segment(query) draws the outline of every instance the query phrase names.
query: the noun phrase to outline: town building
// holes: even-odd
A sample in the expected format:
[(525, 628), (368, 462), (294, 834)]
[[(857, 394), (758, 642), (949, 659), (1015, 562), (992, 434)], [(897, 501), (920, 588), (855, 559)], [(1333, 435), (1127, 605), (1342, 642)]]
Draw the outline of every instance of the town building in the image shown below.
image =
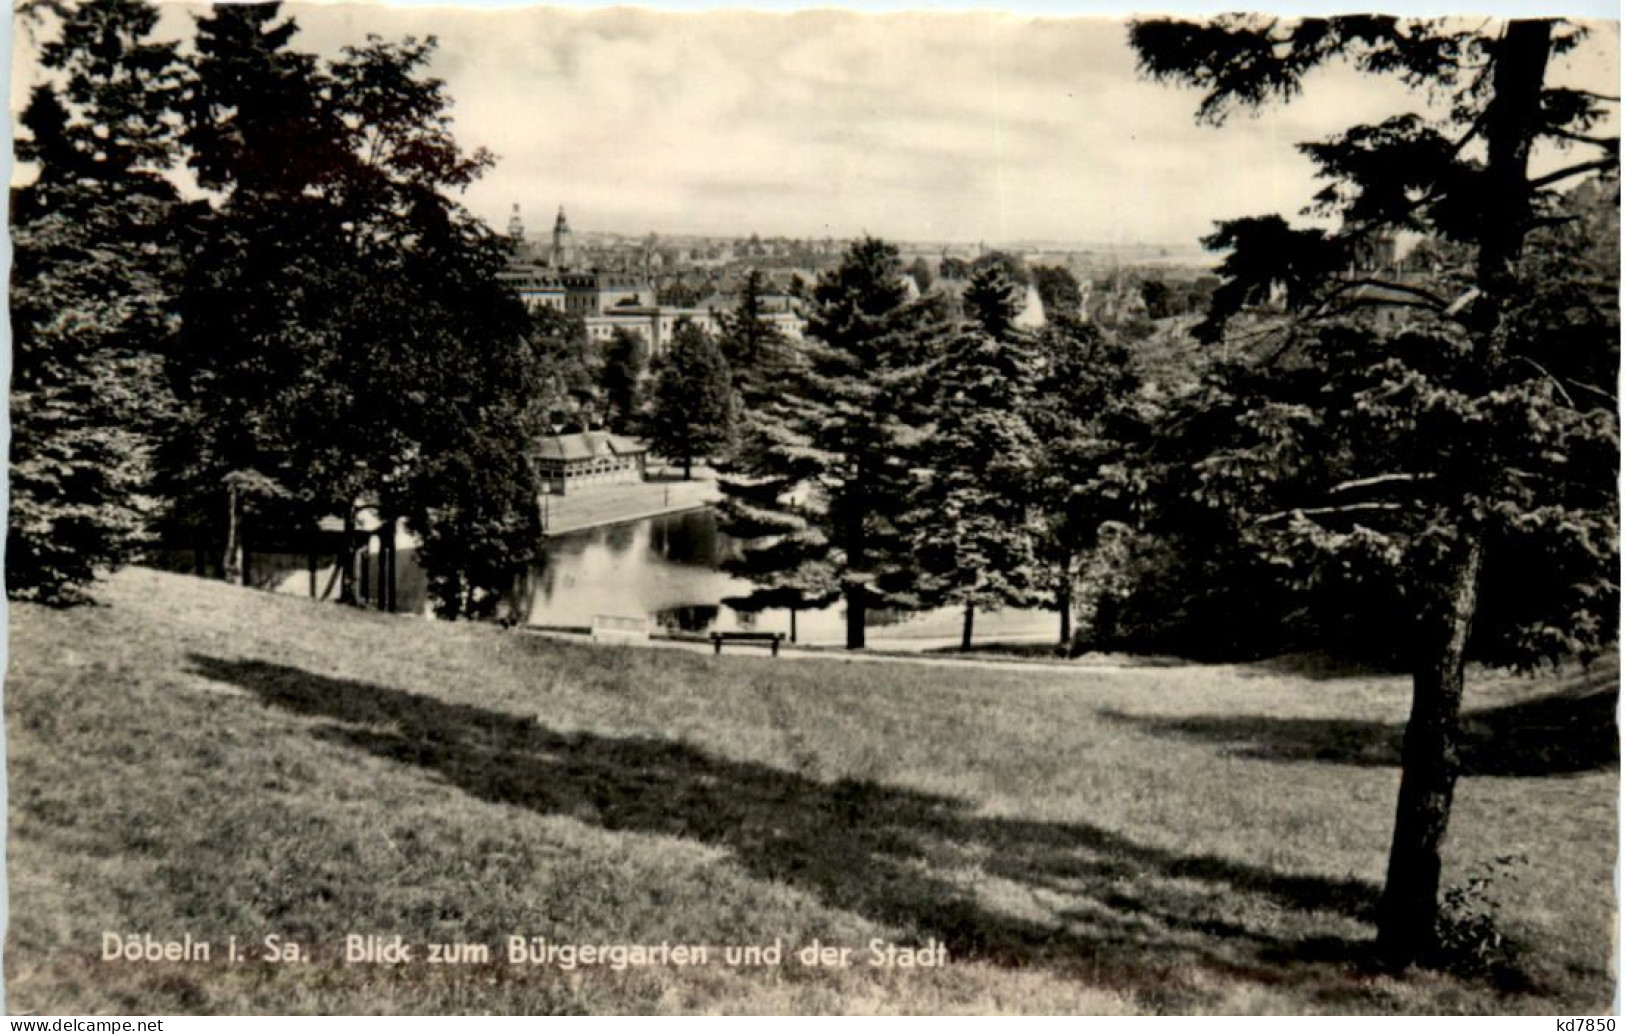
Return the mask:
[[(501, 276), (529, 309), (550, 309), (583, 319), (590, 341), (607, 342), (619, 328), (635, 334), (644, 340), (651, 356), (662, 354), (669, 346), (679, 324), (687, 321), (714, 335), (722, 330), (721, 314), (733, 309), (734, 300), (716, 296), (694, 307), (659, 306), (655, 287), (647, 275), (649, 244), (644, 242), (645, 260), (642, 272), (581, 266), (582, 253), (575, 242), (563, 205), (559, 209), (544, 255), (526, 241), (521, 211), (516, 203), (507, 225), (514, 259)], [(806, 324), (794, 300), (786, 296), (765, 296), (763, 319), (789, 338), (801, 339)]]
[(631, 483), (638, 483), (645, 480), (648, 448), (637, 439), (604, 431), (587, 431), (544, 437), (538, 442), (534, 457), (546, 491), (551, 494), (562, 495), (590, 486)]
[[(609, 341), (618, 329), (630, 332), (643, 340), (651, 357), (663, 354), (670, 345), (679, 326), (685, 322), (691, 323), (707, 333), (715, 335), (723, 331), (722, 316), (733, 307), (624, 306), (584, 319), (590, 340), (603, 343)], [(807, 321), (797, 313), (787, 310), (763, 313), (760, 319), (790, 339), (801, 340)]]
[(510, 216), (508, 232), (513, 248), (513, 261), (500, 278), (512, 287), (526, 306), (532, 309), (546, 308), (585, 318), (602, 314), (606, 309), (629, 305), (654, 305), (655, 289), (648, 280), (633, 273), (578, 267), (579, 254), (565, 211), (560, 206), (544, 260), (538, 263), (525, 239), (520, 209), (516, 203)]

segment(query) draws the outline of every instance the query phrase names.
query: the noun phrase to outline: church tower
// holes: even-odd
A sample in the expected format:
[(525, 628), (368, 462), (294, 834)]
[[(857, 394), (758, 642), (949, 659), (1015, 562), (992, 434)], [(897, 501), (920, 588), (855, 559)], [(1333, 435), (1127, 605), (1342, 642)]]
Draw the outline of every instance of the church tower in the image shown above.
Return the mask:
[(558, 212), (553, 230), (550, 258), (550, 265), (557, 269), (568, 269), (575, 265), (575, 251), (570, 227), (562, 204)]
[(525, 232), (520, 212), (520, 204), (514, 203), (507, 227), (507, 235), (509, 239), (511, 253), (515, 261), (524, 260), (526, 247)]

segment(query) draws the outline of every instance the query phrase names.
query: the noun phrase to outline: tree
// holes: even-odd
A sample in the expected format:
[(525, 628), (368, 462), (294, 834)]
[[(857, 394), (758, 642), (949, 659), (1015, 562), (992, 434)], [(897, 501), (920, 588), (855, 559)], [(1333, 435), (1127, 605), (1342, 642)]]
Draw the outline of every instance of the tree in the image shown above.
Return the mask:
[(961, 649), (970, 650), (976, 611), (1028, 604), (1034, 594), (1037, 575), (1033, 490), (1039, 443), (1027, 421), (1034, 370), (1031, 340), (1013, 326), (1022, 306), (1023, 291), (1001, 267), (991, 266), (975, 273), (965, 293), (968, 321), (950, 341), (935, 368), (937, 386), (933, 403), (931, 429), (920, 448), (922, 479), (912, 501), (913, 544), (921, 573), (920, 598), (926, 602), (963, 608)]
[(693, 459), (726, 451), (732, 442), (735, 419), (731, 376), (728, 365), (715, 339), (691, 321), (681, 321), (668, 348), (653, 363), (654, 382), (645, 427), (652, 448), (663, 456), (681, 460), (685, 480), (691, 479)]
[[(1281, 292), (1294, 315), (1275, 354), (1307, 364), (1319, 388), (1311, 398), (1276, 392), (1265, 362), (1252, 380), (1269, 402), (1250, 408), (1241, 448), (1215, 447), (1203, 463), (1204, 490), (1282, 557), (1335, 558), (1395, 585), (1412, 629), (1413, 703), (1405, 735), (1396, 823), (1378, 921), (1378, 950), (1393, 965), (1427, 958), (1436, 942), (1441, 856), (1458, 770), (1459, 712), (1468, 650), (1483, 644), (1485, 660), (1518, 666), (1573, 653), (1594, 654), (1613, 634), (1617, 605), (1616, 406), (1586, 395), (1573, 369), (1595, 368), (1595, 353), (1613, 346), (1531, 318), (1545, 278), (1525, 250), (1535, 233), (1561, 220), (1553, 187), (1591, 172), (1617, 168), (1617, 139), (1595, 134), (1614, 98), (1548, 83), (1549, 66), (1577, 44), (1584, 30), (1548, 19), (1464, 24), (1378, 17), (1278, 20), (1228, 15), (1203, 24), (1158, 19), (1133, 24), (1130, 38), (1148, 75), (1203, 88), (1198, 118), (1218, 124), (1233, 109), (1296, 96), (1309, 70), (1335, 58), (1449, 98), (1444, 114), (1407, 113), (1303, 147), (1329, 184), (1316, 198), (1322, 212), (1342, 218), (1338, 230), (1294, 229), (1275, 216), (1223, 223), (1207, 244), (1230, 251), (1204, 333), (1219, 338), (1247, 305)], [(1460, 244), (1465, 267), (1423, 283), (1343, 271), (1366, 238), (1400, 229)], [(1510, 615), (1481, 606), (1535, 555), (1549, 556), (1544, 592), (1530, 593)], [(1599, 153), (1541, 176), (1530, 174), (1530, 155), (1538, 143), (1585, 148)], [(1399, 315), (1389, 325), (1363, 317), (1379, 308)], [(1492, 615), (1508, 619), (1499, 629), (1475, 622)]]
[(1028, 286), (1031, 281), (1031, 275), (1020, 256), (997, 249), (985, 252), (969, 263), (966, 273), (967, 278), (978, 272), (995, 268), (1001, 269), (1013, 282), (1022, 287)]
[(1072, 615), (1081, 562), (1099, 544), (1101, 528), (1112, 521), (1124, 526), (1135, 521), (1141, 487), (1129, 459), (1143, 443), (1150, 418), (1137, 394), (1140, 380), (1130, 365), (1130, 351), (1095, 327), (1064, 315), (1049, 320), (1035, 340), (1038, 363), (1027, 419), (1041, 443), (1032, 488), (1039, 522), (1037, 554), (1043, 568), (1037, 580), (1046, 589), (1059, 616), (1059, 643), (1064, 649), (1072, 640)]
[(624, 428), (631, 426), (638, 414), (641, 383), (648, 365), (646, 340), (642, 336), (623, 327), (616, 327), (605, 347), (600, 374), (600, 385), (612, 426)]
[(924, 256), (917, 256), (908, 268), (908, 273), (914, 280), (917, 286), (922, 293), (929, 291), (935, 282), (935, 277), (931, 265)]
[(904, 522), (912, 489), (911, 464), (925, 419), (936, 312), (933, 302), (908, 302), (896, 247), (870, 237), (851, 244), (836, 267), (821, 274), (812, 292), (807, 339), (794, 352), (774, 400), (751, 413), (736, 460), (722, 478), (724, 526), (731, 536), (747, 540), (737, 569), (760, 586), (761, 599), (787, 599), (817, 606), (837, 592), (846, 604), (846, 645), (855, 649), (864, 647), (867, 611), (872, 605), (915, 606), (913, 556)]
[(180, 410), (159, 455), (170, 532), (185, 528), (212, 541), (224, 554), (220, 569), (229, 580), (240, 574), (243, 534), (255, 522), (266, 499), (291, 500), (307, 524), (354, 499), (353, 466), (344, 456), (295, 456), (298, 441), (320, 445), (347, 388), (326, 370), (334, 353), (333, 317), (358, 298), (371, 298), (365, 275), (343, 250), (342, 218), (329, 198), (347, 163), (343, 126), (325, 98), (331, 91), (314, 58), (288, 48), (296, 26), (280, 19), (277, 5), (221, 5), (198, 19), (186, 91), (180, 106), (188, 165), (213, 200), (191, 204), (180, 222), (181, 250), (191, 257), (176, 301), (181, 325), (165, 366)]
[(1070, 270), (1063, 266), (1034, 266), (1031, 272), (1034, 284), (1046, 313), (1055, 316), (1080, 316), (1083, 298), (1080, 284)]
[(18, 142), (18, 157), (37, 166), (36, 179), (14, 195), (10, 495), (6, 574), (8, 595), (56, 603), (74, 602), (97, 573), (130, 560), (151, 518), (150, 453), (168, 406), (159, 371), (160, 356), (173, 330), (167, 309), (177, 273), (168, 230), (176, 195), (162, 174), (172, 163), (176, 146), (169, 113), (180, 81), (174, 44), (150, 42), (159, 15), (153, 7), (131, 0), (96, 0), (65, 7), (59, 38), (44, 47), (40, 63), (61, 81), (35, 87), (20, 121), (28, 135)]
[(783, 333), (769, 320), (762, 300), (767, 291), (767, 282), (759, 270), (752, 268), (747, 273), (741, 286), (739, 301), (733, 312), (723, 315), (720, 344), (732, 374), (734, 385), (747, 408), (757, 405), (765, 393), (772, 392), (777, 374), (784, 366), (784, 351), (789, 347)]
[(528, 339), (531, 347), (545, 357), (548, 374), (541, 398), (552, 422), (585, 431), (601, 424), (606, 401), (601, 385), (603, 373), (599, 354), (591, 342), (584, 321), (580, 316), (543, 306), (531, 312)]
[(1140, 287), (1141, 297), (1144, 303), (1147, 317), (1153, 320), (1163, 319), (1174, 314), (1173, 305), (1173, 292), (1167, 283), (1160, 277), (1153, 276), (1141, 282)]
[[(471, 612), (493, 595), (494, 557), (521, 563), (537, 544), (536, 482), (523, 445), (545, 431), (543, 358), (522, 306), (498, 281), (508, 246), (451, 199), (491, 165), (486, 152), (462, 153), (451, 134), (444, 84), (424, 74), (434, 41), (369, 39), (324, 65), (287, 47), (295, 29), (272, 5), (227, 5), (200, 19), (186, 129), (199, 182), (219, 196), (193, 223), (195, 262), (180, 301), (184, 330), (170, 366), (185, 415), (170, 452), (177, 500), (197, 514), (217, 513), (216, 494), (228, 491), (226, 571), (232, 570), (244, 518), (242, 485), (258, 485), (258, 517), (282, 530), (301, 525), (314, 537), (317, 518), (338, 512), (348, 533), (360, 508), (376, 507), (388, 530), (397, 518), (408, 518), (423, 541), (422, 558), (448, 617)], [(342, 599), (353, 598), (348, 559), (341, 558)], [(503, 476), (473, 478), (465, 473), (481, 464)]]

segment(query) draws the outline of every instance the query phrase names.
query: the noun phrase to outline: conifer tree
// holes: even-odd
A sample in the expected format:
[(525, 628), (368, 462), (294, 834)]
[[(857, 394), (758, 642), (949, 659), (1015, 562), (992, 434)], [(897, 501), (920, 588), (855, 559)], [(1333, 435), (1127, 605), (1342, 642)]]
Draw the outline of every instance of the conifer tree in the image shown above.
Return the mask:
[(746, 542), (736, 569), (761, 586), (764, 599), (776, 592), (811, 605), (837, 591), (846, 604), (846, 646), (863, 648), (867, 612), (872, 606), (916, 606), (913, 557), (905, 522), (912, 490), (911, 465), (929, 405), (926, 374), (932, 358), (937, 315), (930, 303), (909, 303), (896, 248), (868, 237), (849, 246), (839, 265), (821, 275), (812, 292), (807, 339), (798, 346), (773, 403), (752, 414), (737, 469), (724, 478), (724, 527), (736, 538), (749, 538), (753, 531), (768, 530), (761, 543)]
[(745, 409), (755, 408), (775, 390), (775, 381), (785, 362), (785, 350), (789, 347), (784, 335), (768, 318), (762, 301), (767, 289), (766, 278), (753, 267), (746, 275), (740, 290), (739, 302), (733, 311), (722, 316), (723, 328), (720, 343)]
[(1022, 289), (1003, 268), (992, 264), (974, 274), (964, 294), (968, 320), (950, 340), (934, 369), (935, 388), (930, 429), (918, 451), (921, 482), (914, 493), (909, 521), (920, 572), (921, 602), (958, 607), (964, 612), (960, 649), (971, 648), (976, 611), (1032, 603), (1038, 582), (1034, 496), (1039, 443), (1027, 421), (1035, 370), (1031, 339), (1014, 326), (1023, 301)]
[[(1337, 58), (1449, 100), (1442, 114), (1422, 108), (1303, 147), (1328, 183), (1316, 202), (1342, 224), (1331, 234), (1268, 216), (1224, 223), (1207, 243), (1229, 252), (1205, 329), (1208, 337), (1268, 331), (1267, 317), (1237, 318), (1252, 303), (1283, 295), (1292, 313), (1260, 360), (1209, 386), (1225, 396), (1227, 382), (1249, 386), (1238, 434), (1212, 442), (1192, 470), (1201, 493), (1279, 561), (1358, 571), (1393, 586), (1409, 627), (1413, 681), (1395, 829), (1378, 920), (1378, 948), (1393, 965), (1429, 958), (1437, 940), (1441, 853), (1460, 765), (1458, 747), (1464, 668), (1470, 652), (1514, 666), (1600, 650), (1614, 636), (1617, 611), (1617, 405), (1588, 391), (1601, 354), (1617, 363), (1614, 341), (1530, 318), (1551, 274), (1530, 261), (1536, 235), (1564, 221), (1556, 187), (1618, 166), (1618, 139), (1599, 133), (1618, 98), (1552, 82), (1554, 66), (1583, 39), (1585, 29), (1549, 19), (1466, 23), (1367, 16), (1290, 21), (1227, 15), (1205, 23), (1153, 20), (1134, 24), (1130, 35), (1146, 73), (1203, 89), (1199, 118), (1219, 124), (1231, 109), (1297, 96), (1310, 70)], [(1459, 247), (1464, 265), (1418, 283), (1364, 268), (1358, 257), (1377, 235), (1418, 233)], [(1512, 614), (1484, 605), (1525, 571), (1543, 573)], [(1531, 173), (1531, 155), (1548, 144), (1588, 153), (1548, 173)]]
[(35, 167), (36, 179), (14, 195), (13, 247), (10, 502), (7, 541), (7, 588), (10, 596), (59, 603), (75, 601), (97, 573), (129, 561), (151, 518), (150, 452), (169, 407), (158, 365), (174, 329), (167, 311), (177, 271), (168, 230), (176, 195), (162, 174), (173, 162), (176, 141), (169, 117), (180, 79), (174, 44), (151, 42), (158, 12), (138, 0), (91, 0), (63, 8), (60, 36), (43, 48), (41, 63), (53, 80), (35, 87), (23, 115), (17, 156)]

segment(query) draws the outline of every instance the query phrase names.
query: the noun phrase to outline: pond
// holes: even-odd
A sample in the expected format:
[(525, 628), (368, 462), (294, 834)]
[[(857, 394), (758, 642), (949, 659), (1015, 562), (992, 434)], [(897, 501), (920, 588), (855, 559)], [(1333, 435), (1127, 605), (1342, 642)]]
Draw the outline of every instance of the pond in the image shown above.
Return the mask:
[[(589, 625), (595, 615), (646, 616), (656, 628), (671, 632), (703, 633), (715, 630), (791, 631), (791, 616), (786, 609), (741, 614), (721, 601), (750, 593), (752, 586), (720, 569), (734, 544), (719, 528), (712, 510), (699, 509), (567, 533), (547, 540), (542, 560), (527, 573), (517, 591), (528, 604), (528, 621), (533, 626), (574, 628)], [(956, 608), (914, 613), (872, 611), (868, 617), (870, 645), (922, 648), (957, 644), (962, 615)], [(1003, 640), (1039, 641), (1055, 637), (1059, 620), (1052, 611), (1004, 610), (976, 615), (976, 641)], [(797, 641), (804, 644), (844, 644), (844, 607), (839, 604), (796, 614)], [(403, 548), (398, 557), (397, 592), (401, 612), (426, 611), (425, 581), (411, 551)], [(288, 571), (277, 587), (283, 591), (308, 592), (307, 575)]]

